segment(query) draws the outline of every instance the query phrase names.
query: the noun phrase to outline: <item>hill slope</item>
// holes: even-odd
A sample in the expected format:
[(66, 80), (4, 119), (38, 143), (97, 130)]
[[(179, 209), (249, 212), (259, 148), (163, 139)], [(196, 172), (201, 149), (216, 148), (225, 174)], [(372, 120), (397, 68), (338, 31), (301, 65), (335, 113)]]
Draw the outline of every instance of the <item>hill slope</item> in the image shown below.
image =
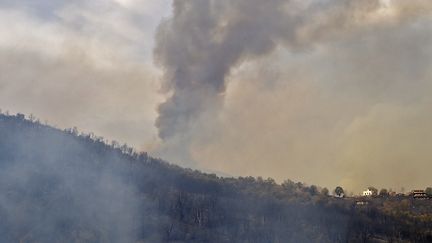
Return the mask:
[[(252, 178), (224, 178), (178, 167), (148, 156), (144, 153), (138, 154), (126, 146), (108, 145), (94, 135), (79, 135), (73, 130), (63, 131), (25, 119), (22, 115), (10, 116), (0, 114), (0, 242), (348, 242), (361, 242), (369, 240), (411, 240), (427, 242), (431, 240), (431, 218), (429, 213), (421, 219), (410, 213), (410, 209), (401, 209), (401, 215), (382, 209), (383, 201), (367, 208), (356, 208), (352, 199), (335, 199), (319, 193), (316, 187), (288, 181), (280, 185), (270, 179)], [(400, 202), (394, 202), (395, 209)]]

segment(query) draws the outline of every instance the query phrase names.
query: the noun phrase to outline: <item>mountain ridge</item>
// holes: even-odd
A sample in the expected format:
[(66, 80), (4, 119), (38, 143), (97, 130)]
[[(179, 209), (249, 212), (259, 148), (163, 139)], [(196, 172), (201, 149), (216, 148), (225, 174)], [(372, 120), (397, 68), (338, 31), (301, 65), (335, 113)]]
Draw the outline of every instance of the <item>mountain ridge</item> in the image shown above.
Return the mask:
[[(357, 208), (355, 199), (340, 199), (331, 197), (314, 186), (308, 186), (288, 180), (278, 185), (274, 180), (250, 177), (226, 178), (180, 167), (135, 151), (130, 147), (113, 143), (109, 145), (100, 137), (89, 134), (78, 134), (77, 129), (60, 130), (25, 118), (23, 114), (11, 115), (0, 114), (0, 242), (244, 242), (357, 242), (385, 240), (427, 242), (432, 239), (430, 230), (432, 216), (424, 212), (431, 208), (427, 202), (371, 200), (369, 207)], [(415, 204), (418, 213), (408, 207)], [(396, 208), (410, 202), (407, 208)]]

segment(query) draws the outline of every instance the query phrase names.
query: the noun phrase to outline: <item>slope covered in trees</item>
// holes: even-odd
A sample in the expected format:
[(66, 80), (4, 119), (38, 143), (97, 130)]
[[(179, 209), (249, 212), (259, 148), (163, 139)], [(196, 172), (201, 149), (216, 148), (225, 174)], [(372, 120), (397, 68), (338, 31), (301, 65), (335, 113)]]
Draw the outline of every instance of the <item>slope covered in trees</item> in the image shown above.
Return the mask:
[(74, 129), (62, 131), (35, 121), (25, 119), (23, 115), (0, 115), (0, 242), (328, 242), (403, 241), (430, 242), (432, 225), (430, 201), (415, 202), (408, 200), (384, 201), (378, 198), (366, 207), (357, 207), (354, 199), (341, 199), (329, 197), (325, 190), (290, 181), (278, 184), (271, 179), (251, 178), (223, 178), (176, 166), (150, 157), (145, 153), (136, 153), (133, 149), (113, 143), (109, 145), (101, 139), (92, 135), (80, 134)]

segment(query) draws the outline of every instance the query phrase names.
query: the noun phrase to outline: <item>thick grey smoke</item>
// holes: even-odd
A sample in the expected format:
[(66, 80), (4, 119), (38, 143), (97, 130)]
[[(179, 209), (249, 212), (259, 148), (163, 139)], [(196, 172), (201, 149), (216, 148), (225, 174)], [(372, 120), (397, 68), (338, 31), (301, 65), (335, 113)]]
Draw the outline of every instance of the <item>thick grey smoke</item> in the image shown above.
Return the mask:
[[(429, 119), (422, 110), (429, 108), (429, 95), (423, 93), (430, 89), (430, 75), (431, 57), (430, 52), (432, 2), (427, 0), (268, 0), (185, 0), (173, 2), (173, 16), (161, 24), (156, 37), (155, 60), (164, 70), (164, 90), (170, 97), (159, 109), (158, 126), (160, 137), (164, 139), (163, 157), (190, 166), (186, 161), (196, 162), (195, 166), (217, 172), (221, 171), (234, 175), (252, 175), (271, 176), (280, 181), (289, 178), (329, 186), (343, 185), (359, 191), (369, 184), (391, 187), (424, 187), (428, 182), (420, 177), (406, 177), (407, 171), (418, 171), (431, 155), (415, 144), (423, 137), (422, 144), (428, 144)], [(423, 136), (407, 135), (416, 131)]]
[[(301, 51), (312, 47), (316, 43), (337, 36), (339, 32), (363, 27), (376, 22), (381, 22), (385, 15), (394, 14), (397, 19), (402, 19), (422, 8), (430, 7), (427, 1), (416, 1), (409, 5), (399, 2), (374, 0), (314, 1), (280, 0), (257, 1), (245, 0), (174, 0), (173, 7), (174, 11), (172, 18), (167, 20), (160, 25), (156, 38), (155, 61), (162, 66), (165, 73), (165, 87), (167, 92), (172, 92), (172, 96), (163, 104), (159, 108), (159, 117), (156, 123), (161, 138), (165, 139), (187, 132), (203, 111), (215, 108), (214, 105), (222, 101), (227, 82), (227, 78), (231, 70), (241, 63), (271, 53), (278, 45), (283, 45), (293, 52)], [(387, 13), (390, 3), (395, 5), (395, 12)]]

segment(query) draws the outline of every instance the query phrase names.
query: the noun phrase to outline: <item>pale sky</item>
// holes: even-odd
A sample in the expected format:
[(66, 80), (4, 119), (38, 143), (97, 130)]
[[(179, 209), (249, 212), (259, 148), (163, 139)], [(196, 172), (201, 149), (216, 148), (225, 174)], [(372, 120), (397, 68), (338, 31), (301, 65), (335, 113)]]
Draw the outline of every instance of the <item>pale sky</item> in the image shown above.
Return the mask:
[[(73, 127), (130, 145), (183, 166), (237, 176), (251, 175), (275, 178), (279, 182), (288, 179), (334, 188), (337, 184), (357, 193), (367, 186), (413, 189), (432, 186), (429, 178), (432, 167), (432, 99), (430, 95), (432, 86), (432, 3), (427, 0), (344, 0), (272, 0), (265, 4), (260, 0), (176, 1), (174, 16), (170, 0), (116, 0), (68, 1), (34, 0), (22, 1), (0, 0), (0, 109), (31, 114), (60, 128)], [(162, 132), (168, 135), (163, 140), (157, 136)], [(159, 105), (165, 102), (165, 109), (158, 110)], [(287, 8), (278, 12), (274, 6)], [(166, 23), (157, 31), (160, 21)], [(180, 80), (187, 77), (197, 80)]]

